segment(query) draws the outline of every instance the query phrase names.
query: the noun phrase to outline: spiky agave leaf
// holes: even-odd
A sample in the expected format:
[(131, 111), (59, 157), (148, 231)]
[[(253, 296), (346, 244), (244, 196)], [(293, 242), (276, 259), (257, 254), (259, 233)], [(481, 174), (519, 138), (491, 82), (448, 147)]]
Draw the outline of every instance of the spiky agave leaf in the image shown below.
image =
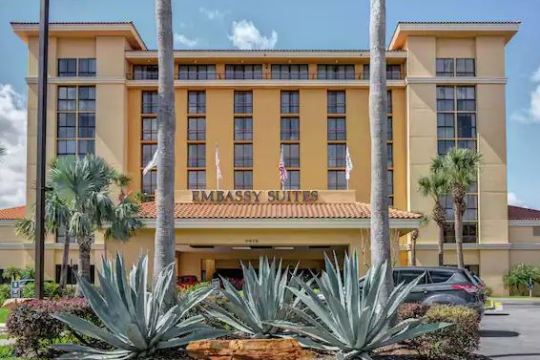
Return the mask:
[(151, 355), (160, 349), (181, 347), (191, 341), (217, 337), (223, 335), (224, 331), (211, 328), (204, 324), (204, 318), (200, 315), (186, 317), (187, 313), (211, 294), (212, 288), (200, 289), (191, 293), (166, 312), (163, 297), (173, 279), (173, 263), (160, 272), (151, 292), (148, 291), (148, 260), (146, 256), (141, 257), (127, 277), (123, 258), (117, 254), (114, 264), (103, 258), (103, 271), (98, 273), (100, 288), (94, 287), (86, 279), (78, 278), (84, 295), (91, 307), (103, 324), (103, 329), (88, 321), (69, 314), (55, 314), (56, 318), (65, 323), (77, 332), (110, 345), (114, 350), (104, 350), (75, 345), (56, 345), (55, 349), (68, 352), (62, 358), (99, 359), (126, 359)]
[(269, 337), (278, 335), (282, 331), (269, 322), (276, 320), (286, 320), (290, 318), (292, 305), (294, 300), (292, 294), (287, 288), (295, 286), (289, 280), (296, 275), (297, 267), (292, 271), (292, 276), (289, 276), (289, 268), (282, 269), (282, 261), (270, 260), (266, 257), (260, 257), (258, 270), (255, 269), (251, 263), (242, 265), (244, 280), (243, 293), (234, 288), (227, 279), (222, 278), (224, 289), (222, 293), (228, 300), (224, 305), (209, 304), (208, 314), (239, 331), (257, 338)]
[(299, 289), (293, 288), (289, 289), (309, 311), (297, 307), (294, 311), (304, 324), (300, 324), (284, 321), (274, 321), (274, 325), (296, 334), (297, 338), (304, 346), (321, 349), (338, 351), (338, 357), (344, 359), (356, 357), (370, 360), (370, 352), (376, 349), (441, 329), (450, 325), (445, 323), (424, 324), (419, 320), (407, 320), (396, 325), (394, 323), (399, 306), (418, 283), (421, 277), (408, 284), (400, 284), (394, 289), (385, 305), (381, 306), (378, 301), (384, 281), (383, 275), (389, 265), (386, 263), (370, 269), (362, 286), (359, 285), (358, 259), (355, 253), (352, 257), (346, 255), (344, 261), (343, 276), (340, 270), (337, 260), (334, 255), (334, 263), (325, 255), (326, 269), (319, 278), (314, 279), (315, 285), (320, 291), (322, 297), (316, 294), (311, 285), (298, 278), (294, 280), (301, 285)]

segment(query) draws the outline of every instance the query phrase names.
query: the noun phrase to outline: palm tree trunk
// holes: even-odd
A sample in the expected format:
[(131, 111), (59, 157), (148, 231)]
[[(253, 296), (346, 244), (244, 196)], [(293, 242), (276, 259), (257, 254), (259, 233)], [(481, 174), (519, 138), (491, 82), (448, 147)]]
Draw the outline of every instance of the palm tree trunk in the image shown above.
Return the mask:
[[(155, 12), (157, 28), (157, 40), (159, 75), (158, 82), (159, 87), (158, 92), (159, 99), (158, 118), (158, 139), (156, 207), (156, 224), (154, 266), (154, 281), (159, 272), (175, 260), (174, 195), (175, 151), (175, 132), (176, 126), (175, 119), (174, 82), (173, 36), (172, 27), (172, 7), (171, 0), (155, 0)], [(177, 297), (173, 281), (165, 300), (167, 304), (172, 305)]]
[(66, 235), (64, 238), (63, 254), (62, 259), (61, 272), (60, 277), (59, 286), (62, 291), (64, 291), (67, 283), (68, 271), (69, 252), (70, 250), (70, 238), (66, 231)]
[[(90, 277), (90, 260), (91, 244), (92, 240), (84, 237), (77, 240), (79, 247), (79, 252), (78, 267), (79, 277), (86, 280), (90, 282), (91, 278)], [(77, 284), (76, 291), (76, 296), (83, 296), (80, 284)]]
[[(391, 265), (391, 245), (389, 235), (389, 223), (387, 181), (387, 154), (386, 147), (387, 99), (385, 50), (386, 20), (385, 0), (371, 0), (370, 23), (370, 80), (369, 107), (371, 142), (371, 265), (378, 265), (386, 262)], [(389, 266), (385, 276), (384, 286), (379, 301), (385, 305), (393, 287), (392, 272)]]
[(457, 256), (457, 262), (458, 268), (463, 269), (464, 267), (463, 241), (463, 213), (460, 209), (461, 205), (456, 203), (454, 207), (455, 207), (455, 220), (454, 227), (456, 244)]
[(411, 235), (411, 264), (412, 266), (416, 266), (417, 261), (416, 256), (416, 245), (417, 239), (419, 235), (419, 231), (418, 229), (414, 229)]
[(444, 266), (444, 224), (442, 223), (438, 223), (438, 265), (440, 266)]

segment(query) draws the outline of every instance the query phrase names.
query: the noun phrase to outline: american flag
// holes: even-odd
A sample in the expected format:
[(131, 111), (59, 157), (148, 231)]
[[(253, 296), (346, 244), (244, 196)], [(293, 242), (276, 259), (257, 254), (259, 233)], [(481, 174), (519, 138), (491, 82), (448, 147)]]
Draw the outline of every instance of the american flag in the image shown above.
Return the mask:
[(219, 146), (219, 145), (216, 144), (215, 152), (215, 156), (216, 176), (216, 185), (218, 190), (220, 187), (220, 180), (223, 178), (220, 166)]
[(283, 188), (288, 178), (288, 174), (286, 169), (284, 160), (283, 147), (281, 150), (279, 165), (278, 167), (280, 175), (280, 181)]
[(348, 146), (347, 145), (346, 152), (346, 180), (348, 181), (350, 178), (350, 174), (353, 169), (353, 165), (352, 160), (350, 155)]

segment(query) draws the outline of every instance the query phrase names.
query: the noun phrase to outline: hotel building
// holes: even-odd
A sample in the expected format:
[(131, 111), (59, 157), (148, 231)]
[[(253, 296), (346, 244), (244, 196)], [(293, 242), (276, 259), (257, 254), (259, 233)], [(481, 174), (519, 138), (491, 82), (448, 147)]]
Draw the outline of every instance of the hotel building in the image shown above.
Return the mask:
[[(368, 111), (369, 73), (369, 50), (181, 50), (175, 51), (176, 151), (176, 240), (178, 273), (208, 281), (215, 273), (237, 271), (240, 260), (250, 260), (264, 253), (315, 270), (323, 266), (323, 252), (359, 251), (364, 270), (369, 266), (369, 245), (370, 141)], [(428, 173), (432, 159), (455, 146), (478, 150), (483, 158), (478, 181), (467, 196), (464, 232), (465, 262), (469, 268), (480, 275), (497, 294), (505, 293), (501, 277), (517, 262), (540, 263), (540, 213), (516, 208), (509, 213), (507, 201), (505, 47), (518, 30), (519, 22), (403, 22), (398, 24), (387, 49), (388, 119), (387, 144), (391, 234), (395, 264), (407, 265), (410, 260), (410, 232), (418, 227), (417, 262), (422, 265), (437, 264), (437, 226), (432, 222), (422, 223), (420, 213), (430, 214), (433, 203), (417, 191), (417, 180)], [(106, 241), (97, 233), (91, 262), (97, 262), (100, 255), (122, 251), (130, 261), (143, 252), (152, 255), (155, 223), (154, 191), (156, 186), (156, 171), (141, 175), (157, 146), (157, 51), (148, 49), (132, 23), (80, 23), (54, 23), (50, 25), (47, 161), (59, 156), (94, 153), (132, 178), (131, 190), (144, 192), (149, 200), (142, 205), (141, 216), (146, 227), (125, 243)], [(38, 27), (36, 23), (12, 23), (13, 31), (28, 45), (28, 146), (26, 207), (0, 210), (0, 268), (33, 264), (33, 245), (13, 233), (14, 220), (30, 213), (35, 199)], [(50, 235), (46, 245), (46, 274), (50, 278), (58, 277), (63, 237)], [(448, 213), (445, 252), (446, 264), (456, 264), (452, 224), (451, 198), (443, 201)], [(281, 153), (289, 175), (283, 190), (278, 169)], [(345, 176), (347, 148), (354, 166), (348, 183)], [(72, 246), (73, 263), (77, 262), (77, 245)], [(217, 179), (216, 151), (222, 176)]]

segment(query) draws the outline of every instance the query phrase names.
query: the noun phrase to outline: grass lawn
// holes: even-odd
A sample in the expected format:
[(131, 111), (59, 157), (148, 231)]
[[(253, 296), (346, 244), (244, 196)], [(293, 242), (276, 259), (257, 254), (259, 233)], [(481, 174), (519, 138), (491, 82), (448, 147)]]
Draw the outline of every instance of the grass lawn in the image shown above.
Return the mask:
[(0, 323), (5, 323), (9, 314), (9, 310), (6, 308), (0, 308)]

